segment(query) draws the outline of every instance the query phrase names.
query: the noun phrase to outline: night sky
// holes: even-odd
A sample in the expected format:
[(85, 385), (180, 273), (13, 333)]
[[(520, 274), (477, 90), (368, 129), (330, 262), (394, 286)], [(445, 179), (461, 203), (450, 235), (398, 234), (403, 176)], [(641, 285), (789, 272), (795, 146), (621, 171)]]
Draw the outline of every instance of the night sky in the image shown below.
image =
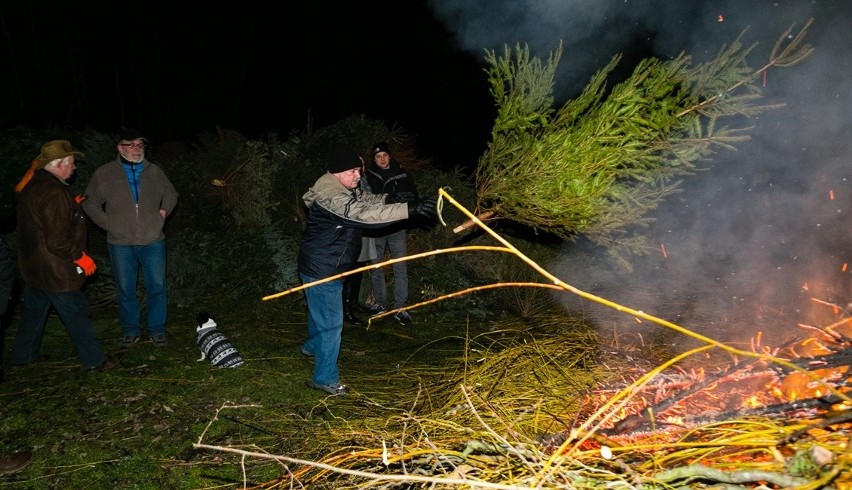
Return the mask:
[(398, 126), (417, 140), (424, 153), (450, 165), (473, 160), (483, 151), (494, 112), (479, 55), (461, 50), (444, 25), (432, 16), (426, 1), (384, 2), (379, 3), (314, 0), (307, 2), (225, 2), (226, 6), (158, 0), (123, 4), (100, 2), (32, 2), (0, 2), (0, 15), (5, 32), (0, 50), (0, 64), (3, 68), (0, 120), (1, 127), (65, 125), (115, 132), (120, 125), (136, 126), (156, 142), (174, 139), (191, 139), (197, 132), (221, 127), (237, 130), (253, 138), (273, 132), (283, 136), (311, 125), (316, 129), (357, 113)]
[(33, 1), (0, 2), (0, 18), (4, 32), (0, 44), (0, 127), (61, 125), (114, 132), (123, 125), (139, 128), (154, 141), (192, 139), (198, 132), (224, 127), (258, 138), (272, 131), (282, 136), (310, 125), (316, 129), (357, 113), (413, 134), (424, 153), (446, 166), (473, 165), (487, 144), (495, 112), (484, 71), (484, 50), (526, 43), (542, 58), (563, 41), (565, 48), (556, 85), (560, 102), (577, 94), (591, 75), (617, 53), (626, 55), (620, 69), (629, 70), (637, 60), (648, 55), (673, 56), (683, 49), (699, 57), (710, 55), (748, 26), (761, 42), (773, 41), (779, 30), (822, 11), (826, 23), (850, 2), (796, 0), (735, 2), (731, 1), (599, 0), (425, 0), (369, 2), (318, 0), (299, 2), (226, 2), (225, 6), (158, 0), (137, 3)]

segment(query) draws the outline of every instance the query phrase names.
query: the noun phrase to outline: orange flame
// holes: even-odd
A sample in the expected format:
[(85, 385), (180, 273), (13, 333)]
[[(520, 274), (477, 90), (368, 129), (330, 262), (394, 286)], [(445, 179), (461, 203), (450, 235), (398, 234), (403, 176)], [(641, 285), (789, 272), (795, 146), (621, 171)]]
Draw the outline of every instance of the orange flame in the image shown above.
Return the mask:
[(762, 404), (760, 400), (758, 399), (757, 395), (752, 395), (744, 400), (743, 402), (743, 406), (747, 408), (756, 408), (761, 406)]

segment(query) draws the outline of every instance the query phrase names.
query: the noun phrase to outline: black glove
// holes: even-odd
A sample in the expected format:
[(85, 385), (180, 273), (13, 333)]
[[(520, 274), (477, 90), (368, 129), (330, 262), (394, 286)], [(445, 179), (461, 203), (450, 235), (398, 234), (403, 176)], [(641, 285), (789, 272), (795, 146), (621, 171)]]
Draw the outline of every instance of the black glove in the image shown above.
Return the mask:
[(432, 219), (437, 218), (436, 202), (433, 200), (416, 200), (407, 202), (409, 217), (416, 217), (414, 216)]
[(415, 193), (402, 191), (397, 193), (387, 195), (384, 202), (387, 204), (408, 202), (413, 201), (416, 199)]

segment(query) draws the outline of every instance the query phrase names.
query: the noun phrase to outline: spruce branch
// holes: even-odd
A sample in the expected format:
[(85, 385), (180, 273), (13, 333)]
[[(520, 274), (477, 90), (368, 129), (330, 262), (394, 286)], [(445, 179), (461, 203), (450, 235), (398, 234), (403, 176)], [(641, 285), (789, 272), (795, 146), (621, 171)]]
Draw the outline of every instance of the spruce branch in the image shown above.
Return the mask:
[(487, 73), (498, 111), (490, 142), (477, 167), (477, 209), (573, 240), (582, 235), (618, 254), (646, 252), (644, 240), (635, 232), (653, 222), (649, 215), (667, 197), (678, 190), (681, 178), (697, 171), (699, 162), (709, 159), (718, 151), (736, 149), (737, 144), (748, 139), (749, 128), (742, 121), (782, 105), (760, 105), (761, 89), (753, 82), (770, 67), (788, 67), (805, 59), (813, 50), (803, 40), (810, 21), (795, 37), (790, 27), (774, 45), (769, 62), (755, 71), (746, 61), (756, 45), (744, 46), (741, 40), (746, 30), (708, 62), (693, 65), (691, 57), (683, 53), (669, 61), (651, 57), (640, 61), (628, 77), (610, 88), (607, 83), (622, 57), (618, 54), (592, 77), (579, 96), (556, 108), (553, 95), (554, 77), (562, 51), (561, 43), (544, 62), (531, 56), (526, 46), (505, 47), (501, 57), (493, 51), (486, 51)]
[(694, 109), (697, 110), (721, 100), (725, 95), (744, 87), (756, 94), (758, 89), (749, 85), (772, 67), (789, 67), (799, 63), (812, 53), (813, 47), (807, 43), (803, 44), (805, 33), (814, 20), (810, 19), (796, 36), (785, 43), (790, 37), (793, 27), (792, 25), (777, 39), (770, 54), (769, 61), (751, 74), (746, 76), (742, 72), (749, 69), (745, 58), (757, 44), (753, 45), (747, 49), (742, 49), (739, 39), (747, 32), (743, 31), (734, 43), (727, 50), (723, 47), (722, 51), (713, 61), (700, 68), (695, 79), (704, 81), (725, 80), (724, 73), (729, 72), (742, 75), (741, 79), (728, 87), (718, 95), (711, 97), (695, 107), (685, 111), (681, 116)]

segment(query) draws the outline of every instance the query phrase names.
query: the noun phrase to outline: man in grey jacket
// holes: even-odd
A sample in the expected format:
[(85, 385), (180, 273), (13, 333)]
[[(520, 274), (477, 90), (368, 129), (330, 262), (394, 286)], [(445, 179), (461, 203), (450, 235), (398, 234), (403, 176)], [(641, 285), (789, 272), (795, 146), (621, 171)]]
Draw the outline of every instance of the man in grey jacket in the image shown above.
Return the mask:
[[(298, 271), (303, 284), (311, 283), (349, 271), (359, 256), (361, 245), (361, 231), (366, 228), (381, 227), (414, 216), (436, 218), (436, 202), (428, 200), (419, 200), (406, 203), (386, 204), (386, 194), (372, 194), (359, 188), (362, 162), (354, 151), (344, 146), (332, 148), (328, 157), (328, 171), (319, 178), (303, 197), (307, 210), (307, 225), (301, 244), (298, 259)], [(347, 394), (348, 388), (339, 380), (338, 358), (344, 319), (342, 293), (344, 280), (338, 279), (306, 288), (305, 293), (308, 310), (308, 337), (301, 347), (302, 354), (316, 358), (310, 386), (333, 396)]]
[(116, 159), (101, 166), (93, 174), (86, 190), (82, 207), (95, 224), (106, 230), (109, 255), (118, 296), (119, 318), (123, 333), (122, 346), (128, 348), (139, 340), (141, 332), (141, 317), (137, 293), (138, 271), (142, 268), (147, 298), (147, 332), (156, 347), (164, 347), (166, 342), (167, 302), (166, 269), (166, 244), (163, 229), (167, 217), (171, 214), (178, 202), (178, 193), (161, 168), (144, 157), (147, 141), (139, 131), (126, 128), (119, 136)]

